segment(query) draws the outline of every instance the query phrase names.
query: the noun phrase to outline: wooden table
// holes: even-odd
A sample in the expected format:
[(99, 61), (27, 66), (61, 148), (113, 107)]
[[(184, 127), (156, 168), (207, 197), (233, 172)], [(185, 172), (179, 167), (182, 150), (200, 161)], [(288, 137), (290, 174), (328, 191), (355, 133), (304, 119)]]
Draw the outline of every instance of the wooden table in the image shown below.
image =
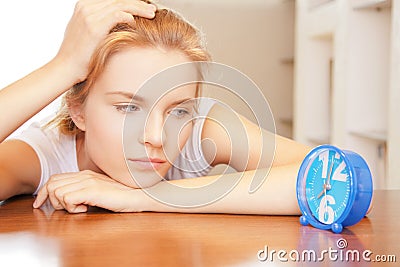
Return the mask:
[[(266, 216), (207, 214), (143, 213), (122, 214), (109, 212), (101, 209), (94, 209), (84, 214), (69, 214), (63, 211), (54, 211), (50, 209), (32, 209), (33, 198), (27, 196), (14, 198), (4, 202), (0, 207), (0, 266), (168, 266), (261, 266), (269, 264), (289, 266), (343, 266), (347, 265), (370, 266), (398, 266), (400, 259), (400, 207), (400, 191), (374, 191), (374, 208), (368, 217), (339, 234), (302, 226), (298, 223), (298, 216)], [(397, 263), (386, 263), (366, 262), (362, 257), (364, 252), (373, 261), (377, 255), (385, 256), (387, 260), (393, 260), (392, 254), (396, 257)], [(346, 248), (338, 248), (338, 242), (341, 238), (341, 244), (348, 243)], [(313, 262), (312, 250), (316, 252), (317, 262)], [(293, 262), (298, 254), (300, 262)], [(324, 261), (318, 261), (322, 254)], [(357, 252), (361, 260), (357, 261)]]

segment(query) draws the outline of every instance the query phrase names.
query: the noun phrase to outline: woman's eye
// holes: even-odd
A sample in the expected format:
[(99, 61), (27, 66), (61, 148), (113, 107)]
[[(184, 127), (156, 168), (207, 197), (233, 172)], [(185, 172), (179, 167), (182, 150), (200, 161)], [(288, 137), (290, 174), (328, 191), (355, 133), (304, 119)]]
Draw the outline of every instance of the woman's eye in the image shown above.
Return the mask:
[(115, 106), (117, 110), (124, 113), (128, 113), (138, 111), (141, 109), (138, 106), (130, 104), (125, 104), (127, 105), (123, 104), (125, 105), (117, 105)]
[(191, 114), (187, 109), (179, 108), (175, 108), (173, 109), (168, 113), (177, 117), (179, 117), (177, 118), (183, 117), (187, 115), (191, 115)]

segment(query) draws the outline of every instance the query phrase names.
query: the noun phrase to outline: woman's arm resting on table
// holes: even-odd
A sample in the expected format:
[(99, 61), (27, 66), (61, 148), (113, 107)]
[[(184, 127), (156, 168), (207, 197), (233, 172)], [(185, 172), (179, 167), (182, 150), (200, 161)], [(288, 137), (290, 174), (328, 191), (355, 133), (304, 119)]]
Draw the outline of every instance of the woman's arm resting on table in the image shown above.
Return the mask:
[[(91, 186), (91, 182), (86, 181), (79, 173), (62, 182), (52, 181), (39, 193), (37, 207), (49, 196), (52, 203), (56, 208), (64, 208), (71, 212), (82, 212), (87, 210), (80, 204), (96, 206), (116, 211), (132, 212), (143, 211), (174, 212), (203, 213), (271, 214), (299, 214), (296, 196), (296, 182), (298, 169), (309, 148), (288, 139), (265, 132), (261, 135), (260, 128), (243, 118), (235, 114), (228, 114), (217, 107), (209, 113), (221, 123), (213, 123), (214, 120), (207, 120), (204, 129), (202, 139), (213, 139), (213, 146), (204, 148), (206, 158), (213, 159), (212, 164), (228, 164), (237, 169), (237, 173), (161, 182), (149, 188), (143, 189), (133, 189), (114, 184), (116, 181), (105, 181), (98, 175), (91, 173), (89, 180), (98, 186)], [(270, 146), (261, 144), (272, 140), (276, 147), (274, 161), (270, 160), (270, 155), (275, 151), (262, 151), (270, 149)], [(260, 187), (254, 192), (250, 192), (250, 186), (253, 180), (259, 181)], [(234, 132), (230, 138), (233, 144), (227, 141), (226, 128)], [(243, 138), (249, 141), (249, 146), (235, 146), (235, 144), (243, 144)], [(238, 128), (246, 129), (245, 137), (237, 132)], [(81, 186), (68, 186), (72, 181), (77, 182)], [(196, 205), (173, 205), (177, 203), (191, 203)], [(56, 194), (57, 189), (66, 186), (70, 189), (60, 189)], [(220, 127), (221, 124), (228, 127)]]
[[(64, 209), (72, 213), (87, 212), (87, 206), (95, 206), (118, 212), (136, 212), (145, 211), (199, 213), (224, 213), (247, 214), (282, 215), (299, 214), (296, 197), (296, 173), (299, 165), (287, 165), (273, 168), (268, 173), (267, 169), (205, 177), (161, 182), (149, 188), (143, 189), (133, 189), (125, 186), (104, 175), (88, 171), (77, 173), (65, 174), (54, 176), (39, 192), (33, 207), (39, 208), (48, 198), (55, 209)], [(252, 193), (249, 192), (250, 184), (255, 175), (266, 178), (258, 190)], [(196, 203), (196, 207), (176, 206), (175, 203), (189, 203)], [(224, 185), (228, 184), (232, 185), (232, 179), (239, 182), (231, 188)], [(209, 201), (201, 203), (201, 199), (209, 199), (212, 194), (216, 197)], [(214, 194), (215, 191), (227, 194)], [(219, 179), (220, 183), (212, 183)], [(201, 188), (207, 186), (207, 191)], [(186, 191), (181, 189), (191, 189)]]
[[(171, 181), (164, 181), (145, 189), (132, 189), (121, 184), (106, 176), (88, 171), (54, 176), (39, 192), (33, 207), (39, 208), (48, 197), (52, 205), (57, 209), (65, 209), (72, 213), (87, 212), (87, 206), (95, 206), (118, 212), (136, 212), (145, 211), (168, 212), (204, 213), (264, 214), (269, 215), (284, 215), (299, 214), (296, 197), (296, 174), (299, 166), (294, 164), (285, 166), (273, 167), (268, 174), (268, 169), (262, 169), (221, 175)], [(250, 184), (255, 175), (266, 179), (259, 189), (253, 193), (249, 192)], [(197, 203), (196, 207), (178, 206), (172, 204), (177, 203), (186, 203), (188, 199), (190, 203)], [(201, 199), (210, 199), (210, 194), (216, 191), (228, 194), (217, 194), (208, 202), (202, 203)], [(232, 180), (238, 181), (234, 187), (225, 187), (232, 184)], [(221, 181), (210, 186), (209, 184), (217, 180)], [(206, 192), (200, 188), (208, 185)], [(191, 190), (185, 192), (182, 188)]]
[[(239, 173), (225, 174), (221, 176), (214, 176), (163, 182), (146, 189), (148, 196), (143, 192), (132, 192), (132, 198), (140, 198), (143, 206), (142, 209), (148, 211), (171, 212), (206, 213), (223, 213), (246, 214), (281, 215), (290, 215), (299, 214), (296, 196), (296, 175), (299, 165), (289, 165), (271, 168), (268, 174), (268, 169), (261, 169)], [(166, 182), (177, 186), (176, 192), (180, 191), (179, 187), (194, 188), (204, 186), (216, 180), (217, 179), (225, 180), (232, 179), (239, 179), (239, 181), (233, 189), (223, 197), (211, 203), (203, 203), (204, 205), (196, 207), (176, 207), (162, 203), (171, 198), (168, 195), (176, 193), (169, 190), (171, 186), (166, 186)], [(252, 193), (249, 192), (251, 182), (254, 176), (261, 176), (265, 179), (259, 189)], [(204, 199), (203, 193), (207, 193), (201, 190), (193, 189), (190, 194), (181, 196), (194, 198)], [(138, 204), (136, 199), (132, 204)], [(209, 190), (210, 193), (215, 190)]]

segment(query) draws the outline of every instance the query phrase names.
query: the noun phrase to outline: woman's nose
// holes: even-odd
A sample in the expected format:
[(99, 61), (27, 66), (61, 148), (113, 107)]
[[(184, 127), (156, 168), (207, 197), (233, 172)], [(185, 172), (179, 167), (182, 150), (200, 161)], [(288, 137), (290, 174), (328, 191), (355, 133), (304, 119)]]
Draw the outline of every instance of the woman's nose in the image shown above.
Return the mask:
[(160, 115), (154, 113), (149, 115), (145, 123), (144, 128), (143, 134), (140, 141), (141, 143), (153, 146), (154, 147), (162, 147), (165, 139), (166, 138), (165, 134), (164, 125), (164, 116)]

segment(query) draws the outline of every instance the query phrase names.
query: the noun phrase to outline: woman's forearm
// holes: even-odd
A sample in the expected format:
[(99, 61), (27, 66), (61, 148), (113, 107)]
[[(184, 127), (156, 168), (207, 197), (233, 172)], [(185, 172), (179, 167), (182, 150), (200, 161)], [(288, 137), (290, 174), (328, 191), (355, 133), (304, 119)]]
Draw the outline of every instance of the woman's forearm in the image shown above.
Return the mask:
[(5, 88), (0, 91), (0, 120), (1, 124), (0, 131), (0, 142), (4, 141), (4, 139), (25, 122), (34, 115), (68, 89), (76, 82), (75, 76), (71, 74), (73, 70), (65, 64), (59, 60), (54, 60)]
[[(209, 213), (259, 214), (270, 215), (281, 215), (300, 214), (296, 197), (296, 181), (299, 164), (294, 164), (271, 168), (269, 174), (267, 169), (222, 175), (172, 181), (168, 182), (162, 182), (148, 189), (142, 189), (148, 195), (143, 197), (144, 209), (149, 211), (166, 212)], [(266, 177), (262, 184), (257, 191), (250, 193), (250, 185), (253, 179), (260, 181)], [(239, 182), (232, 187), (231, 180)], [(186, 193), (182, 188), (189, 189)], [(201, 190), (206, 186), (208, 190)], [(225, 191), (226, 194), (220, 194)], [(173, 205), (178, 203), (179, 206)]]

